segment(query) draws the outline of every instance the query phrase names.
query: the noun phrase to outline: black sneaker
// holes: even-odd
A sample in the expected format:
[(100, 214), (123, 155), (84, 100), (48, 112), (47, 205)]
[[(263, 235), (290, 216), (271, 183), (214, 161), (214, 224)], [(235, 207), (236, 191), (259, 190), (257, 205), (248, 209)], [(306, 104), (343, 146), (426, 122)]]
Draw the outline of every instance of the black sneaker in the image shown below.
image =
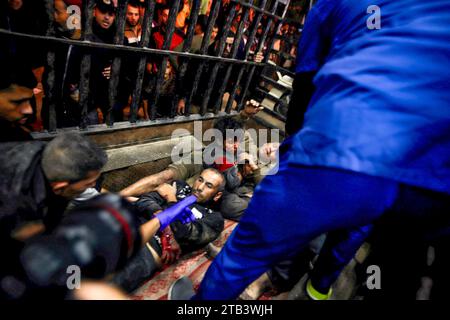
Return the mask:
[(168, 295), (168, 300), (189, 300), (194, 296), (195, 292), (193, 288), (193, 284), (191, 280), (186, 276), (184, 276), (173, 282), (169, 288)]

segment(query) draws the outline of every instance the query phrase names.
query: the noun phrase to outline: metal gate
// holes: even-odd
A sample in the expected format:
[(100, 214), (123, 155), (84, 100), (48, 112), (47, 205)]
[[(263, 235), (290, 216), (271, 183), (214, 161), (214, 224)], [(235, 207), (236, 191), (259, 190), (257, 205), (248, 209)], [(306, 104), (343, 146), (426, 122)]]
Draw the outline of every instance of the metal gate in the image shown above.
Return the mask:
[[(117, 30), (112, 44), (87, 41), (93, 34), (93, 13), (95, 5), (95, 0), (83, 1), (82, 16), (82, 36), (81, 41), (55, 37), (54, 0), (45, 0), (48, 23), (46, 35), (31, 35), (0, 29), (0, 34), (10, 37), (41, 42), (48, 46), (46, 66), (47, 82), (46, 100), (48, 111), (48, 131), (41, 133), (40, 136), (56, 134), (61, 126), (57, 121), (58, 98), (55, 88), (60, 84), (55, 82), (55, 46), (70, 46), (83, 50), (79, 78), (79, 107), (81, 111), (81, 118), (78, 128), (82, 130), (102, 131), (115, 126), (111, 111), (116, 103), (121, 71), (122, 61), (127, 55), (135, 55), (137, 63), (135, 73), (135, 83), (131, 91), (130, 115), (128, 123), (120, 123), (121, 127), (131, 127), (138, 122), (138, 110), (142, 94), (145, 70), (148, 58), (159, 57), (155, 83), (150, 99), (155, 106), (160, 97), (167, 66), (171, 59), (178, 58), (177, 84), (185, 80), (190, 66), (195, 63), (196, 67), (189, 93), (186, 98), (183, 116), (176, 116), (176, 105), (172, 103), (170, 112), (165, 121), (172, 121), (176, 118), (188, 118), (192, 115), (193, 98), (201, 85), (206, 85), (202, 99), (197, 107), (200, 118), (211, 112), (216, 115), (225, 115), (221, 111), (223, 96), (227, 90), (229, 97), (223, 111), (228, 114), (240, 111), (248, 97), (253, 83), (261, 80), (260, 73), (263, 67), (273, 67), (267, 63), (275, 41), (289, 7), (289, 0), (231, 0), (227, 17), (222, 17), (225, 22), (221, 29), (221, 34), (214, 56), (208, 52), (209, 40), (218, 17), (223, 0), (212, 0), (203, 39), (198, 53), (191, 53), (194, 30), (200, 11), (201, 0), (191, 0), (190, 5), (190, 14), (181, 51), (169, 50), (173, 35), (178, 11), (183, 4), (183, 0), (174, 0), (171, 5), (162, 49), (149, 48), (150, 39), (156, 10), (154, 0), (146, 1), (142, 25), (142, 35), (138, 47), (124, 45), (125, 16), (129, 0), (119, 0), (116, 14)], [(108, 104), (105, 114), (105, 126), (88, 125), (87, 119), (89, 98), (92, 93), (90, 89), (90, 73), (92, 66), (92, 53), (100, 49), (114, 53), (108, 88)], [(229, 55), (224, 57), (228, 34), (237, 15), (241, 15), (237, 27)], [(149, 120), (139, 122), (143, 125), (150, 125), (158, 121), (156, 107), (150, 109)], [(250, 60), (255, 52), (263, 52), (264, 58), (260, 64)], [(208, 81), (201, 83), (201, 76), (207, 77)], [(237, 54), (244, 42), (240, 58)], [(243, 41), (244, 27), (246, 30), (245, 42)], [(212, 96), (213, 87), (218, 88)], [(281, 69), (277, 65), (272, 68)], [(257, 73), (259, 78), (254, 80)]]

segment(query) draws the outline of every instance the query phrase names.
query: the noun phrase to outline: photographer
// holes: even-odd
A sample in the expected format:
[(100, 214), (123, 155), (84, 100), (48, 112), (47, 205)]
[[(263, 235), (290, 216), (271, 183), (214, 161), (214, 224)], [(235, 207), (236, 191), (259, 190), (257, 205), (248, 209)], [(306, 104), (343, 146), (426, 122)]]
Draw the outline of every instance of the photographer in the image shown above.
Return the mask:
[(186, 207), (192, 204), (198, 199), (194, 196), (189, 197), (168, 209), (160, 213), (148, 222), (140, 226), (134, 206), (120, 196), (113, 194), (102, 194), (71, 210), (51, 235), (38, 236), (30, 239), (25, 245), (18, 256), (10, 256), (1, 275), (2, 288), (1, 293), (7, 299), (78, 298), (77, 293), (69, 291), (71, 280), (70, 268), (79, 268), (82, 279), (102, 279), (120, 269), (139, 251), (143, 243), (147, 242), (159, 229), (164, 229), (172, 222), (180, 219), (184, 222), (189, 222), (194, 219), (190, 211), (186, 211)]

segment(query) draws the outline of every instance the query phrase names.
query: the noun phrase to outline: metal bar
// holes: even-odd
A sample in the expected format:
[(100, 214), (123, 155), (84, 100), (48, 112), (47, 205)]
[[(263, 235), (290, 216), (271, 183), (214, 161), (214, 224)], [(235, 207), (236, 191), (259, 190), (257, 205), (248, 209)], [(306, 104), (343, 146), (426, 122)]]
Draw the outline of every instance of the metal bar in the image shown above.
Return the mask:
[(0, 34), (7, 36), (18, 37), (25, 39), (35, 40), (42, 40), (45, 42), (73, 45), (87, 50), (100, 49), (107, 49), (113, 51), (118, 51), (124, 54), (127, 52), (146, 55), (150, 56), (155, 55), (169, 56), (174, 55), (194, 59), (216, 61), (233, 64), (250, 65), (258, 66), (262, 64), (250, 61), (246, 61), (228, 58), (183, 52), (171, 51), (148, 48), (140, 48), (102, 43), (82, 41), (51, 37), (34, 35), (12, 32), (4, 29), (0, 29)]
[[(210, 74), (207, 90), (204, 96), (202, 103), (201, 110), (201, 114), (205, 114), (207, 110), (208, 103), (213, 89), (215, 84), (215, 82), (219, 68), (223, 65), (220, 63), (215, 63), (213, 68)], [(219, 47), (217, 52), (217, 56), (222, 56), (225, 49), (226, 44), (226, 40), (236, 13), (236, 6), (232, 6), (231, 8), (224, 27), (221, 38), (219, 42)]]
[[(179, 7), (181, 0), (175, 0), (172, 4), (169, 13), (169, 19), (166, 27), (165, 34), (165, 39), (163, 45), (162, 50), (169, 50), (172, 40), (175, 29), (175, 23), (177, 16)], [(156, 118), (157, 105), (160, 92), (162, 84), (163, 83), (168, 60), (169, 58), (168, 56), (164, 56), (162, 61), (161, 66), (158, 71), (156, 86), (153, 95), (151, 110), (150, 115), (150, 119), (153, 120)]]
[[(118, 56), (116, 56), (113, 61), (111, 68), (111, 77), (109, 81), (109, 89), (108, 93), (109, 103), (109, 107), (107, 111), (105, 124), (106, 123), (108, 127), (113, 125), (113, 120), (111, 115), (112, 109), (116, 102), (117, 91), (119, 83), (119, 78), (121, 66), (121, 58)], [(123, 1), (119, 1), (118, 6), (118, 14), (117, 27), (116, 34), (114, 38), (114, 44), (124, 44), (124, 30), (125, 26), (126, 14), (128, 4), (128, 0)]]
[[(238, 111), (239, 111), (243, 108), (251, 81), (252, 81), (254, 73), (256, 69), (256, 66), (251, 66), (249, 74), (248, 72), (248, 77), (243, 91), (242, 91), (240, 100), (237, 107)], [(264, 43), (265, 43), (270, 31), (270, 29), (274, 20), (270, 19), (267, 24), (260, 42), (258, 47), (258, 51), (262, 51), (264, 48)], [(276, 0), (273, 6), (271, 11), (275, 13), (278, 8), (279, 0)], [(268, 59), (270, 50), (266, 50), (266, 56), (262, 63), (267, 64)], [(284, 17), (286, 13), (289, 6), (289, 1), (285, 6), (283, 16)], [(273, 47), (273, 43), (269, 46), (267, 48)], [(282, 23), (279, 20), (278, 23)], [(275, 35), (278, 33), (275, 31)]]
[[(56, 111), (56, 107), (54, 94), (55, 80), (55, 71), (54, 67), (55, 61), (55, 50), (49, 50), (47, 54), (47, 63), (46, 67), (47, 77), (47, 90), (46, 95), (48, 100), (49, 114), (49, 132), (55, 132), (57, 127)], [(45, 2), (46, 10), (48, 18), (48, 23), (47, 27), (46, 36), (55, 36), (54, 23), (54, 0), (46, 0)]]
[[(137, 114), (139, 106), (142, 89), (145, 70), (147, 62), (147, 57), (144, 55), (140, 57), (137, 72), (135, 87), (133, 91), (132, 98), (132, 103), (130, 109), (130, 123), (136, 123), (137, 119)], [(155, 9), (155, 1), (151, 0), (148, 0), (146, 9), (144, 14), (142, 35), (141, 36), (140, 48), (143, 49), (149, 45), (152, 27), (152, 22)], [(136, 48), (132, 48), (134, 52), (138, 48)]]
[[(249, 51), (252, 45), (255, 38), (258, 26), (262, 18), (262, 13), (258, 12), (255, 17), (254, 23), (248, 39), (246, 45), (244, 53), (244, 60), (247, 60), (248, 58)], [(244, 67), (241, 67), (237, 78), (229, 97), (225, 111), (228, 113), (231, 111), (232, 105), (237, 92), (237, 89), (239, 85), (244, 72), (248, 68)], [(262, 0), (261, 5), (261, 9), (265, 8), (267, 0)], [(217, 101), (216, 104), (215, 109), (218, 110), (220, 105)]]
[(271, 85), (277, 87), (278, 89), (282, 89), (287, 91), (290, 92), (292, 91), (292, 88), (286, 87), (279, 83), (275, 80), (264, 75), (261, 76), (262, 81), (267, 82)]
[(283, 17), (275, 14), (276, 11), (274, 12), (267, 11), (262, 9), (261, 8), (249, 3), (250, 2), (246, 2), (243, 0), (231, 0), (231, 1), (241, 5), (242, 6), (249, 9), (251, 8), (255, 10), (255, 12), (258, 12), (268, 16), (279, 20), (283, 19)]
[[(250, 66), (250, 70), (247, 74), (247, 80), (244, 87), (244, 90), (242, 90), (240, 98), (237, 104), (237, 110), (239, 111), (243, 108), (243, 104), (245, 103), (248, 90), (250, 84), (253, 78), (254, 73), (256, 69), (256, 65)], [(258, 49), (257, 47), (256, 53), (261, 52), (264, 48), (264, 44), (269, 33), (274, 19), (269, 19), (265, 28), (264, 32), (262, 36), (259, 40)], [(271, 12), (274, 13), (278, 10), (279, 0), (275, 0), (271, 9)], [(227, 106), (227, 110), (231, 109), (230, 108), (228, 104)]]
[[(80, 90), (80, 98), (79, 103), (82, 110), (81, 115), (80, 129), (86, 129), (87, 127), (88, 104), (89, 94), (89, 86), (91, 63), (91, 53), (86, 53), (88, 54), (84, 54), (81, 62), (80, 77), (79, 92)], [(84, 30), (83, 35), (83, 40), (89, 39), (92, 35), (92, 29), (93, 11), (95, 4), (94, 0), (83, 1), (84, 8), (83, 21)]]
[[(270, 43), (267, 47), (267, 52), (270, 52), (272, 49), (276, 38), (276, 34), (277, 36), (279, 32), (283, 22), (283, 20), (278, 20), (276, 25), (274, 33), (271, 39)], [(286, 14), (289, 7), (290, 1), (291, 0), (287, 0), (287, 1), (284, 8), (282, 18), (283, 16), (283, 19)], [(267, 63), (269, 58), (269, 54), (266, 54), (264, 61), (264, 63)]]
[[(209, 44), (209, 42), (214, 25), (218, 15), (220, 6), (221, 0), (213, 0), (212, 7), (208, 20), (208, 24), (207, 29), (204, 35), (200, 51), (200, 55), (204, 55), (207, 51)], [(197, 90), (201, 75), (205, 66), (205, 63), (203, 59), (197, 70), (191, 92), (185, 104), (185, 109), (187, 114), (190, 114), (190, 108), (193, 97)]]
[(188, 29), (186, 38), (183, 44), (183, 51), (186, 52), (191, 48), (191, 46), (194, 34), (195, 29), (200, 11), (200, 8), (201, 0), (193, 0), (193, 2), (190, 17), (190, 23)]
[(290, 70), (287, 69), (277, 65), (272, 65), (274, 64), (267, 63), (267, 65), (265, 65), (269, 68), (272, 68), (277, 70), (278, 71), (285, 73), (291, 76), (295, 76), (295, 73)]
[[(150, 128), (154, 127), (156, 131), (161, 126), (171, 124), (177, 124), (190, 123), (194, 121), (201, 121), (217, 119), (224, 116), (231, 116), (224, 113), (219, 113), (218, 115), (210, 114), (203, 116), (197, 115), (193, 115), (188, 118), (183, 116), (176, 117), (172, 119), (158, 119), (154, 121), (144, 121), (136, 123), (136, 124), (128, 122), (120, 122), (116, 123), (113, 127), (108, 127), (104, 124), (99, 124), (90, 126), (87, 130), (88, 134), (102, 133), (109, 133), (120, 132), (120, 131), (138, 128)], [(31, 132), (32, 135), (35, 140), (49, 140), (61, 133), (72, 132), (77, 132), (79, 128), (75, 127), (71, 127), (67, 128), (61, 128), (56, 130), (56, 132), (50, 133), (46, 131), (38, 132)], [(236, 116), (237, 114), (231, 114)]]
[[(232, 58), (235, 58), (238, 52), (242, 36), (244, 26), (248, 19), (249, 13), (250, 8), (245, 7), (244, 13), (237, 30), (234, 40), (231, 55)], [(224, 94), (232, 71), (233, 65), (228, 65), (224, 79), (222, 80), (222, 84), (219, 90), (218, 96), (214, 107), (216, 113), (219, 109)], [(253, 2), (255, 0), (252, 0), (252, 4)]]
[[(190, 18), (190, 22), (187, 33), (187, 36), (183, 44), (182, 52), (188, 52), (191, 48), (193, 38), (196, 24), (199, 16), (201, 0), (194, 0), (192, 6)], [(178, 79), (177, 81), (179, 85), (183, 83), (188, 64), (188, 60), (184, 59), (178, 71)], [(176, 112), (176, 104), (173, 104), (173, 107), (171, 111), (171, 116), (174, 116)], [(175, 99), (177, 103), (180, 99), (180, 96), (177, 92)]]

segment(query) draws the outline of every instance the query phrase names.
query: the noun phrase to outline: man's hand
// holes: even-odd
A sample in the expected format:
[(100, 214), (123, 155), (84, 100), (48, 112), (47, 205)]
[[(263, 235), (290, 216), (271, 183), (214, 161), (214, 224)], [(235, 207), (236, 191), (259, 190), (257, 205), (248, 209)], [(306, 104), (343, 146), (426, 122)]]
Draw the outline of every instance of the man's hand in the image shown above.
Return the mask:
[(76, 102), (79, 102), (80, 98), (80, 93), (77, 84), (69, 84), (70, 96), (71, 99)]
[(128, 197), (124, 197), (130, 202), (135, 202), (139, 200), (139, 198), (137, 197), (130, 196)]
[(38, 95), (42, 93), (44, 97), (44, 88), (42, 82), (38, 82), (35, 88), (33, 88), (33, 93), (34, 95)]
[(259, 111), (263, 110), (263, 107), (260, 107), (260, 103), (253, 99), (252, 99), (248, 101), (247, 101), (244, 108), (241, 112), (242, 115), (247, 118), (255, 116)]
[(259, 153), (260, 159), (262, 162), (267, 163), (272, 162), (276, 160), (276, 153), (280, 145), (280, 143), (266, 143), (259, 149)]
[(161, 184), (158, 188), (157, 186), (156, 192), (168, 202), (177, 202), (176, 194), (177, 190), (176, 186), (176, 182), (172, 182), (174, 183), (171, 185), (167, 183)]
[(185, 112), (185, 101), (184, 99), (180, 99), (178, 102), (177, 109), (177, 114), (179, 115), (183, 115)]
[(179, 245), (175, 239), (170, 227), (168, 227), (162, 231), (161, 240), (162, 252), (161, 259), (162, 263), (167, 264), (171, 264), (178, 260), (181, 254), (181, 249)]
[(104, 68), (103, 72), (102, 73), (102, 74), (105, 78), (109, 80), (111, 76), (111, 66)]
[(197, 198), (193, 195), (187, 197), (169, 208), (156, 215), (156, 217), (160, 223), (160, 230), (164, 230), (169, 224), (176, 220), (181, 220), (184, 224), (195, 220), (195, 217), (188, 207), (196, 202)]
[(255, 160), (252, 155), (246, 152), (243, 152), (239, 154), (238, 159), (238, 163), (247, 165), (253, 170), (257, 170), (258, 168), (257, 164), (256, 164)]
[(254, 197), (253, 196), (253, 192), (249, 192), (247, 193), (243, 196), (250, 198)]
[(259, 51), (260, 52), (257, 52), (254, 58), (254, 62), (259, 63), (261, 63), (263, 61), (264, 57), (263, 52)]

